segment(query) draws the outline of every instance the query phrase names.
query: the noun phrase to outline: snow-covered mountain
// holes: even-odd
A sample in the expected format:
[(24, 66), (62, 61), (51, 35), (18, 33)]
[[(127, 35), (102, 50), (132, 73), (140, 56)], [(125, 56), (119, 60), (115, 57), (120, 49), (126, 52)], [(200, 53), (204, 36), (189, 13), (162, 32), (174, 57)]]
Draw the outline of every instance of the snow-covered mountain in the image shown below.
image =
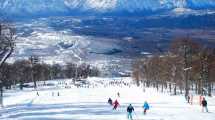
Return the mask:
[[(14, 21), (17, 31), (18, 38), (16, 44), (16, 49), (10, 61), (26, 58), (33, 55), (41, 56), (43, 60), (49, 63), (63, 63), (71, 61), (79, 62), (80, 61), (84, 61), (98, 65), (98, 64), (105, 68), (113, 68), (113, 66), (117, 65), (117, 70), (120, 64), (125, 71), (129, 67), (135, 58), (140, 57), (158, 52), (164, 51), (168, 48), (170, 41), (179, 36), (186, 36), (190, 33), (190, 37), (197, 39), (209, 45), (214, 45), (215, 38), (214, 33), (215, 23), (214, 19), (215, 13), (215, 4), (214, 0), (0, 0), (0, 20), (4, 16), (11, 18), (25, 18), (22, 20)], [(211, 28), (202, 35), (203, 28)], [(37, 17), (33, 19), (24, 19), (27, 17)], [(135, 17), (126, 16), (126, 15), (135, 15)], [(141, 15), (151, 14), (147, 16), (141, 16)], [(117, 15), (125, 15), (123, 17)]]
[(147, 11), (148, 12), (153, 12), (166, 11), (173, 10), (177, 8), (196, 9), (215, 9), (215, 1), (213, 0), (1, 0), (0, 5), (0, 11), (5, 14), (12, 16), (21, 16), (50, 15), (48, 16), (55, 15), (62, 15), (69, 14), (86, 13), (101, 14), (120, 13), (138, 13), (136, 12), (143, 14)]

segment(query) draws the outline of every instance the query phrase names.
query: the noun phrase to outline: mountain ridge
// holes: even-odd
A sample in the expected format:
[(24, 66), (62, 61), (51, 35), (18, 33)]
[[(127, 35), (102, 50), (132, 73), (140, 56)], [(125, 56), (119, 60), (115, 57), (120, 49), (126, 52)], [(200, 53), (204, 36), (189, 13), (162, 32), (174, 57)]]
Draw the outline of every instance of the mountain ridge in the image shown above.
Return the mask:
[(120, 14), (127, 13), (134, 14), (139, 13), (137, 14), (143, 15), (147, 13), (156, 13), (162, 11), (169, 11), (173, 10), (177, 8), (184, 8), (196, 10), (200, 10), (215, 9), (215, 4), (214, 0), (159, 0), (27, 0), (29, 1), (23, 0), (1, 0), (0, 7), (1, 12), (5, 15), (16, 17), (19, 16), (23, 17), (32, 16), (42, 16), (65, 15), (76, 14), (81, 15), (85, 13), (90, 14), (117, 14), (122, 13)]

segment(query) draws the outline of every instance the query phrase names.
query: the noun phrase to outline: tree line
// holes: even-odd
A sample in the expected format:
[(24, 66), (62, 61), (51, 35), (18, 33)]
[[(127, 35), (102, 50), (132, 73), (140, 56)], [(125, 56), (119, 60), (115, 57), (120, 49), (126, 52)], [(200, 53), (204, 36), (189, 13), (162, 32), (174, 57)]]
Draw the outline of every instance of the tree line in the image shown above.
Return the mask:
[(142, 84), (146, 87), (154, 86), (158, 90), (164, 91), (164, 89), (168, 89), (168, 90), (175, 95), (178, 93), (185, 94), (185, 98), (190, 94), (191, 90), (200, 95), (205, 95), (212, 96), (213, 85), (215, 82), (215, 48), (210, 48), (195, 41), (189, 38), (179, 38), (172, 42), (168, 51), (164, 53), (157, 54), (147, 57), (142, 58), (137, 60), (133, 63), (133, 73), (132, 75), (137, 84), (138, 85)]
[(38, 58), (36, 63), (35, 61), (34, 63), (35, 58), (32, 57), (28, 60), (20, 60), (16, 61), (13, 63), (6, 63), (6, 60), (11, 56), (14, 51), (15, 45), (15, 41), (17, 38), (15, 29), (13, 25), (12, 24), (0, 21), (0, 90), (2, 94), (3, 87), (10, 89), (12, 85), (20, 84), (22, 90), (22, 84), (30, 82), (34, 82), (34, 87), (36, 87), (36, 81), (41, 81), (57, 79), (73, 78), (74, 81), (78, 79), (85, 78), (89, 76), (97, 76), (101, 73), (100, 72), (96, 67), (83, 63), (83, 64), (78, 65), (74, 63), (68, 63), (65, 65), (61, 65), (57, 64), (51, 65), (43, 63), (38, 63)]
[[(16, 61), (13, 63), (4, 63), (0, 69), (0, 79), (2, 80), (3, 86), (4, 86), (8, 89), (10, 89), (12, 85), (20, 84), (21, 87), (24, 83), (26, 83), (39, 81), (43, 81), (57, 79), (73, 79), (74, 81), (78, 79), (86, 78), (90, 76), (98, 76), (100, 73), (98, 69), (97, 68), (90, 65), (84, 63), (80, 65), (79, 65), (72, 63), (68, 63), (65, 65), (61, 65), (57, 64), (51, 65), (44, 63), (37, 63), (33, 64), (28, 60), (19, 60), (21, 61)], [(35, 86), (33, 87), (36, 87), (36, 83)]]

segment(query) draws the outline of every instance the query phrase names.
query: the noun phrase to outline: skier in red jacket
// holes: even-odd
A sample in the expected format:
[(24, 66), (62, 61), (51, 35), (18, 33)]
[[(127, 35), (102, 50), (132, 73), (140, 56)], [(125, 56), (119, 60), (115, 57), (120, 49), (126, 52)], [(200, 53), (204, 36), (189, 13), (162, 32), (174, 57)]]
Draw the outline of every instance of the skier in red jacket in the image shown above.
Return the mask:
[(119, 104), (119, 103), (116, 99), (115, 102), (113, 104), (114, 108), (113, 106), (113, 110), (116, 110), (118, 108)]

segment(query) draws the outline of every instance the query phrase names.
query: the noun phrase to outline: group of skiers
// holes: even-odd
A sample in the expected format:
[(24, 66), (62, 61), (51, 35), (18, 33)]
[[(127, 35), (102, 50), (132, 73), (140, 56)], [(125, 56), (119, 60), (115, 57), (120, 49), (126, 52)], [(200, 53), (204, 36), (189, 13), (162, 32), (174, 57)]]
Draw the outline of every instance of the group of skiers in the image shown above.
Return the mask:
[(113, 102), (111, 98), (110, 99), (109, 97), (108, 102), (112, 107), (113, 105), (113, 110), (115, 110), (119, 107), (119, 103), (117, 99)]
[[(60, 92), (58, 92), (57, 91), (56, 96), (60, 96)], [(36, 93), (37, 96), (40, 96), (38, 90)], [(55, 92), (52, 92), (52, 96), (55, 96)]]
[[(57, 92), (56, 95), (59, 96), (60, 96), (60, 92)], [(52, 96), (55, 96), (55, 92), (52, 92)]]
[[(134, 106), (133, 108), (132, 104), (131, 104), (127, 107), (128, 119), (133, 120), (132, 114), (134, 111)], [(145, 101), (143, 106), (144, 112), (143, 111), (144, 115), (146, 115), (147, 110), (149, 110), (149, 105), (147, 101)]]
[[(208, 111), (207, 102), (205, 98), (206, 97), (200, 96), (200, 104), (202, 107), (202, 112), (206, 111), (207, 113)], [(193, 96), (191, 95), (192, 96), (187, 96), (187, 102), (192, 105), (193, 103)]]
[[(129, 120), (133, 120), (134, 106), (133, 108), (132, 104), (129, 104), (128, 108), (127, 106), (127, 116)], [(113, 110), (116, 110), (119, 106), (120, 105), (117, 99), (113, 102), (111, 98), (110, 99), (109, 97), (108, 102), (112, 107), (113, 105)], [(203, 97), (202, 96), (201, 104), (202, 108), (202, 112), (206, 111), (207, 113), (208, 111), (207, 102), (205, 98)], [(143, 113), (145, 116), (150, 107), (147, 101), (145, 101), (143, 107)], [(188, 99), (188, 103), (189, 103), (191, 102), (189, 97)], [(120, 97), (119, 91), (117, 94), (118, 97)]]
[[(133, 116), (134, 108), (131, 103), (130, 105), (129, 103), (129, 106), (127, 108), (127, 115), (128, 119), (133, 120)], [(108, 102), (112, 107), (113, 105), (113, 110), (116, 110), (119, 106), (120, 105), (117, 99), (113, 102), (111, 98), (110, 99), (109, 97)], [(147, 111), (147, 109), (148, 111), (150, 107), (149, 106), (149, 105), (147, 101), (145, 101), (143, 107), (143, 114), (146, 115)]]

